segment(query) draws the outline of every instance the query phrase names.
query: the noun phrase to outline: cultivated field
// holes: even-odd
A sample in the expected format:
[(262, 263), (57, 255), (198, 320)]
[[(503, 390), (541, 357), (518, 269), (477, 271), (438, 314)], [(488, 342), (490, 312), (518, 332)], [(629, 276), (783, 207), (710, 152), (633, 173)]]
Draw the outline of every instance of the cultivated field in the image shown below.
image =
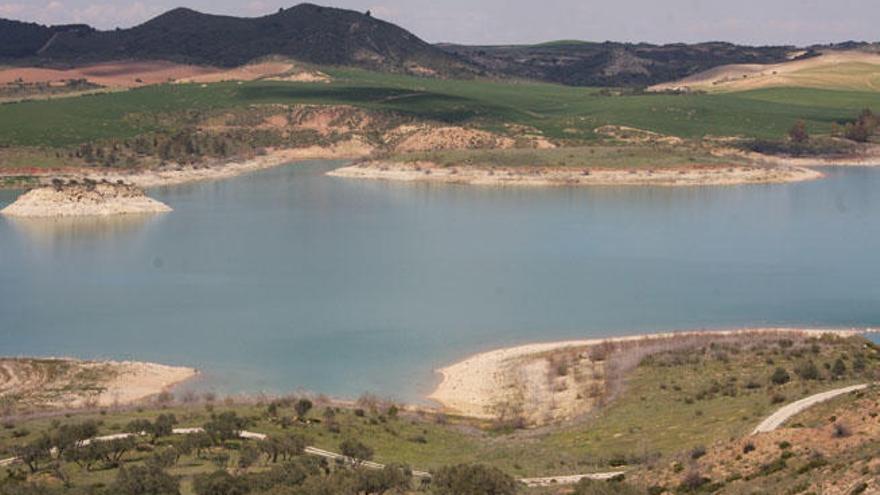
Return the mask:
[(342, 104), (393, 112), (440, 123), (475, 126), (499, 132), (538, 133), (546, 138), (587, 143), (601, 137), (595, 130), (606, 125), (621, 125), (684, 138), (700, 138), (706, 136), (737, 136), (780, 139), (797, 119), (804, 119), (814, 133), (830, 133), (832, 122), (850, 120), (864, 107), (880, 108), (880, 92), (838, 91), (811, 89), (767, 89), (730, 94), (696, 95), (654, 94), (606, 97), (598, 89), (565, 87), (549, 84), (438, 80), (389, 75), (353, 70), (327, 70), (333, 83), (289, 83), (274, 81), (239, 83), (160, 85), (119, 93), (97, 95), (51, 101), (34, 101), (0, 106), (0, 146), (64, 147), (94, 140), (128, 137), (182, 124), (181, 108), (191, 112), (229, 111), (254, 105), (283, 104)]
[(850, 52), (828, 52), (815, 57), (776, 64), (741, 64), (720, 66), (677, 81), (655, 85), (651, 89), (657, 91), (676, 89), (684, 89), (694, 91), (723, 92), (745, 91), (764, 88), (795, 87), (875, 92), (880, 90), (880, 55), (873, 53), (852, 51)]

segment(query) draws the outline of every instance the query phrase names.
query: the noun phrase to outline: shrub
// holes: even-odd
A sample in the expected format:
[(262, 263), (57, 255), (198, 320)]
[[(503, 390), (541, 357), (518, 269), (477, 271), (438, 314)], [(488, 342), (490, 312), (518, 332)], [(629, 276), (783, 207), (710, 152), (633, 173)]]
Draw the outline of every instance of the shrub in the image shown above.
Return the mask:
[(847, 370), (846, 365), (840, 357), (835, 362), (832, 368), (832, 372), (833, 376), (838, 378), (846, 374)]
[(788, 137), (792, 142), (797, 143), (805, 143), (810, 140), (810, 135), (807, 131), (807, 124), (802, 120), (797, 120), (788, 132)]
[(123, 467), (119, 471), (117, 477), (111, 488), (111, 493), (122, 495), (179, 495), (179, 481), (155, 465), (148, 464), (144, 466)]
[(835, 423), (833, 426), (833, 430), (832, 434), (834, 438), (844, 438), (850, 436), (851, 432), (849, 428), (845, 425), (841, 423)]
[(771, 380), (774, 384), (778, 385), (782, 385), (790, 381), (790, 375), (785, 369), (781, 367), (777, 367), (771, 376)]
[(514, 479), (496, 468), (478, 464), (472, 465), (461, 464), (440, 468), (433, 476), (433, 494), (438, 495), (514, 495), (517, 491), (517, 484)]
[(754, 444), (755, 443), (749, 442), (744, 445), (743, 449), (743, 453), (746, 454), (751, 452), (755, 450), (756, 448)]
[(400, 465), (389, 465), (380, 470), (360, 470), (357, 474), (357, 493), (373, 494), (396, 493), (407, 493), (411, 487), (412, 472), (408, 467)]
[(679, 487), (679, 491), (689, 492), (693, 492), (698, 490), (711, 481), (699, 473), (699, 471), (694, 470), (689, 472), (683, 477)]
[(820, 373), (819, 369), (812, 360), (808, 361), (805, 361), (798, 364), (794, 372), (802, 379), (807, 380), (816, 380), (820, 378)]
[(294, 408), (299, 418), (304, 418), (308, 412), (312, 409), (313, 403), (308, 399), (303, 398), (296, 402)]
[(373, 450), (361, 442), (351, 439), (342, 441), (339, 447), (340, 451), (343, 455), (352, 459), (355, 464), (360, 464), (373, 458)]
[(818, 468), (823, 467), (829, 463), (821, 454), (815, 453), (810, 459), (807, 463), (800, 467), (797, 471), (798, 474), (804, 474), (814, 469)]
[(851, 495), (858, 495), (866, 492), (866, 491), (868, 487), (867, 483), (863, 482), (860, 482), (854, 487), (853, 488), (850, 492)]
[(235, 477), (224, 470), (219, 470), (210, 474), (198, 475), (194, 478), (193, 486), (194, 492), (198, 495), (243, 495), (249, 492), (244, 479)]
[(695, 460), (700, 458), (706, 455), (707, 452), (705, 447), (703, 446), (698, 446), (693, 449), (690, 453), (690, 457)]

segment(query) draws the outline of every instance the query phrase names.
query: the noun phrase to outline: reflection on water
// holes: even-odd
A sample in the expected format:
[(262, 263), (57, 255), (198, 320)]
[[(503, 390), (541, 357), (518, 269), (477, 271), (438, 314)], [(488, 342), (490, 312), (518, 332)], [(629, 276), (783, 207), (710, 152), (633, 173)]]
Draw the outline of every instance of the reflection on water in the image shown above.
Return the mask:
[(158, 216), (149, 214), (93, 216), (48, 218), (7, 217), (6, 221), (11, 225), (15, 233), (24, 238), (35, 247), (57, 249), (64, 249), (83, 241), (110, 242), (124, 235), (130, 235), (142, 229), (151, 222), (157, 221)]

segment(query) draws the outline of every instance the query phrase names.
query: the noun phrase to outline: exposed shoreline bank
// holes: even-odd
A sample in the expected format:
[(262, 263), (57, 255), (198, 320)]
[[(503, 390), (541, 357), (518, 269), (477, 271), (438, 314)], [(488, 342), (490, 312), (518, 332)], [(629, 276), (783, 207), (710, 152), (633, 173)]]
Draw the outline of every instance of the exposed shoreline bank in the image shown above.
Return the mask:
[[(553, 365), (552, 354), (577, 354), (590, 368), (585, 371), (602, 373), (601, 364), (587, 357), (592, 349), (610, 344), (634, 343), (697, 337), (729, 337), (755, 335), (817, 337), (830, 334), (845, 337), (866, 334), (868, 330), (768, 328), (753, 328), (749, 329), (671, 332), (628, 336), (525, 344), (478, 353), (436, 371), (441, 377), (441, 381), (427, 398), (439, 404), (442, 410), (451, 414), (482, 419), (493, 419), (499, 417), (498, 405), (507, 402), (511, 393), (524, 393), (519, 388), (525, 386), (530, 395), (545, 393), (548, 400), (556, 401), (555, 407), (559, 408), (562, 401), (544, 386), (549, 365)], [(544, 414), (548, 412), (538, 408), (534, 412)]]
[(304, 148), (270, 149), (264, 154), (248, 158), (214, 163), (208, 162), (196, 165), (175, 165), (154, 169), (133, 169), (129, 170), (107, 169), (66, 169), (58, 170), (48, 169), (43, 172), (30, 174), (6, 173), (7, 177), (21, 177), (28, 176), (37, 179), (41, 185), (50, 185), (53, 178), (81, 181), (85, 179), (115, 183), (119, 181), (143, 188), (163, 187), (205, 181), (226, 179), (303, 160), (332, 160), (359, 159), (369, 155), (374, 150), (371, 146), (357, 139), (337, 143), (329, 147), (313, 146)]
[(490, 186), (515, 186), (534, 187), (557, 186), (713, 186), (749, 184), (765, 184), (795, 182), (814, 180), (824, 177), (821, 172), (800, 166), (785, 166), (769, 167), (736, 165), (728, 167), (712, 166), (703, 167), (695, 166), (661, 169), (613, 169), (569, 167), (523, 167), (441, 166), (431, 162), (404, 163), (385, 161), (367, 161), (331, 171), (327, 175), (335, 177), (408, 182), (428, 182)]
[(0, 358), (0, 398), (14, 397), (15, 401), (14, 408), (50, 409), (65, 408), (102, 407), (137, 404), (163, 393), (198, 376), (200, 371), (190, 367), (172, 366), (148, 362), (102, 360), (98, 361), (51, 357), (47, 358)]
[(171, 208), (163, 203), (147, 196), (142, 189), (134, 186), (104, 182), (100, 183), (91, 182), (83, 184), (63, 184), (59, 181), (56, 185), (33, 189), (24, 194), (8, 207), (0, 210), (0, 214), (16, 217), (29, 218), (102, 217), (122, 215), (145, 215), (171, 212)]
[(808, 167), (880, 167), (880, 145), (862, 145), (857, 154), (846, 156), (837, 156), (833, 155), (827, 156), (800, 157), (790, 156), (777, 156), (758, 153), (747, 153), (745, 157), (757, 163), (775, 166)]

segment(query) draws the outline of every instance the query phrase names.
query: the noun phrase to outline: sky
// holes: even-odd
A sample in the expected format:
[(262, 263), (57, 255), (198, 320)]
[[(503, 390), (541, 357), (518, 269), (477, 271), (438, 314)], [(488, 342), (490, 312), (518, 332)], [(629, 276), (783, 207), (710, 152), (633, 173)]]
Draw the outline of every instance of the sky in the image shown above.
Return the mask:
[[(315, 3), (363, 11), (370, 10), (374, 16), (398, 24), (430, 42), (451, 42), (473, 44), (533, 43), (562, 39), (579, 39), (593, 41), (644, 41), (653, 43), (723, 41), (754, 45), (775, 44), (803, 45), (851, 40), (880, 41), (880, 0), (571, 0), (311, 0)], [(254, 16), (264, 15), (295, 4), (289, 0), (161, 0), (131, 1), (97, 0), (0, 0), (0, 17), (39, 22), (45, 24), (86, 23), (102, 29), (133, 26), (174, 7), (184, 6), (208, 13)]]

